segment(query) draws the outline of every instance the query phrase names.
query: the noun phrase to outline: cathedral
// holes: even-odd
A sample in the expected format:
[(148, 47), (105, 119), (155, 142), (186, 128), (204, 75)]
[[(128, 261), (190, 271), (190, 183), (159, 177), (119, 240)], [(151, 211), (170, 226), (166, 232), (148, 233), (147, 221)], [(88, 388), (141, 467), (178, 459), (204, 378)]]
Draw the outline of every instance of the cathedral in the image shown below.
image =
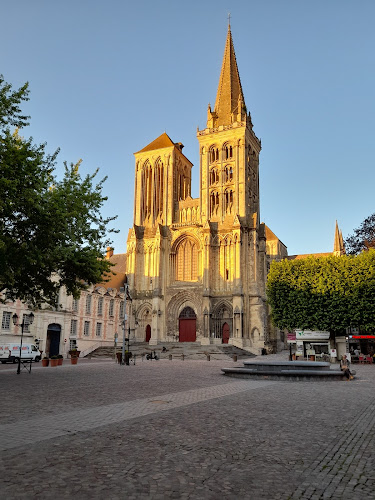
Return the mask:
[(200, 168), (199, 198), (191, 198), (192, 164), (183, 152), (183, 144), (172, 140), (165, 132), (135, 154), (135, 184), (134, 223), (128, 234), (126, 271), (129, 294), (132, 298), (129, 327), (137, 340), (155, 345), (161, 342), (197, 342), (203, 345), (215, 343), (228, 343), (258, 353), (265, 345), (277, 349), (281, 334), (269, 325), (265, 293), (265, 283), (269, 259), (286, 257), (286, 248), (265, 224), (260, 222), (259, 177), (259, 159), (261, 144), (254, 131), (250, 113), (246, 106), (237, 65), (230, 27), (229, 25), (214, 109), (208, 106), (206, 128), (197, 131)]

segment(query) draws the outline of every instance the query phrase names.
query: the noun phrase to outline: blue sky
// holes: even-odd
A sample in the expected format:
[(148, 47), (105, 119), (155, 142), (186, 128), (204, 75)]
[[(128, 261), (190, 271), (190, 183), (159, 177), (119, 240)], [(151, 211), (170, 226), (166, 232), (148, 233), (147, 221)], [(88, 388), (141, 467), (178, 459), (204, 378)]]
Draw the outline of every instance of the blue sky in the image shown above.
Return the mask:
[(108, 176), (104, 191), (109, 197), (104, 210), (105, 215), (119, 215), (115, 225), (121, 232), (114, 237), (115, 253), (125, 252), (128, 230), (133, 222), (134, 154), (166, 130), (172, 140), (185, 144), (184, 154), (194, 163), (192, 195), (198, 197), (199, 175), (197, 128), (205, 128), (207, 103), (214, 104), (227, 31), (227, 14), (231, 11), (231, 27), (246, 104), (251, 113), (255, 132), (262, 141), (260, 164), (261, 218), (287, 246), (289, 254), (332, 251), (336, 218), (345, 237), (374, 211), (375, 105), (375, 2), (371, 0), (231, 0), (171, 1), (79, 0), (52, 1), (42, 0), (0, 0), (3, 27), (0, 31), (0, 73), (16, 87), (29, 80), (32, 99), (24, 108), (32, 117), (30, 127), (20, 135), (33, 135), (35, 142), (47, 142), (48, 152), (61, 148), (58, 172), (62, 172), (62, 161), (75, 162), (82, 157), (81, 173), (85, 174), (99, 167), (101, 176)]

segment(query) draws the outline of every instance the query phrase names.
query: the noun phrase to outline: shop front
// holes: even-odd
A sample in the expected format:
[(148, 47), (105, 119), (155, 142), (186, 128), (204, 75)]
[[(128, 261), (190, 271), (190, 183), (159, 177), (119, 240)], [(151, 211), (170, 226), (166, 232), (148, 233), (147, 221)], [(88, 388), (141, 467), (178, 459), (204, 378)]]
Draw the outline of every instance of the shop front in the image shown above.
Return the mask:
[(352, 356), (357, 356), (361, 355), (374, 357), (375, 349), (375, 334), (367, 334), (361, 333), (356, 329), (352, 328), (349, 329), (347, 339), (349, 350)]
[(326, 331), (296, 330), (296, 359), (306, 359), (312, 361), (328, 361), (336, 355), (336, 351), (330, 347), (330, 333)]

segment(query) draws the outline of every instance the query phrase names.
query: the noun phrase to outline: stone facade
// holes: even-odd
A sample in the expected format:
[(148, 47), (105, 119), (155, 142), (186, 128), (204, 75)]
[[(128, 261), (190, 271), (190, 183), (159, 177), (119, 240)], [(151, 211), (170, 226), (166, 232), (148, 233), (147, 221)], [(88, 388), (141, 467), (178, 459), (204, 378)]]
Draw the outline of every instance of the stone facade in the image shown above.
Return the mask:
[[(55, 308), (44, 304), (40, 309), (34, 310), (34, 323), (24, 328), (23, 343), (38, 343), (41, 350), (48, 356), (56, 354), (66, 355), (71, 348), (76, 347), (85, 355), (100, 346), (113, 346), (116, 332), (120, 343), (123, 336), (123, 324), (125, 309), (129, 310), (129, 303), (125, 306), (124, 299), (125, 263), (127, 257), (123, 254), (113, 255), (113, 251), (108, 248), (107, 257), (114, 265), (113, 269), (116, 274), (111, 277), (110, 281), (93, 286), (82, 292), (78, 300), (67, 294), (65, 288), (60, 289)], [(19, 300), (13, 302), (6, 300), (6, 292), (0, 298), (4, 300), (0, 305), (1, 328), (0, 333), (0, 343), (15, 342), (20, 342), (21, 327), (13, 325), (12, 316), (16, 313), (21, 323), (24, 314), (30, 314), (29, 308)]]
[[(208, 106), (206, 129), (197, 131), (200, 156), (200, 196), (194, 200), (191, 196), (191, 177), (192, 163), (183, 155), (183, 145), (172, 141), (166, 132), (135, 154), (135, 187), (134, 224), (129, 233), (127, 243), (127, 279), (132, 300), (131, 328), (136, 338), (154, 344), (167, 341), (195, 341), (205, 344), (227, 342), (257, 353), (266, 345), (277, 345), (278, 331), (269, 328), (265, 291), (265, 281), (267, 272), (266, 237), (268, 228), (259, 221), (259, 158), (261, 143), (254, 132), (251, 117), (245, 105), (231, 34), (229, 27), (214, 111)], [(269, 254), (279, 259), (286, 255), (286, 248), (281, 242), (274, 247), (269, 245)]]

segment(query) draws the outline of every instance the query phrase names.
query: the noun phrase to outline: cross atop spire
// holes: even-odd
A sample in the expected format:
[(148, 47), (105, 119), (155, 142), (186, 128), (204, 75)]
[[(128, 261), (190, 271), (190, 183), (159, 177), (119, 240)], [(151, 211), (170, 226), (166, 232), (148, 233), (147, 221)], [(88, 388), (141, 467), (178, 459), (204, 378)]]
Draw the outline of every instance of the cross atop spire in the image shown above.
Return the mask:
[(228, 30), (224, 54), (221, 71), (213, 115), (214, 126), (229, 125), (236, 121), (241, 121), (245, 119), (246, 113), (245, 103), (241, 84), (235, 54), (230, 26), (230, 13), (228, 16)]

